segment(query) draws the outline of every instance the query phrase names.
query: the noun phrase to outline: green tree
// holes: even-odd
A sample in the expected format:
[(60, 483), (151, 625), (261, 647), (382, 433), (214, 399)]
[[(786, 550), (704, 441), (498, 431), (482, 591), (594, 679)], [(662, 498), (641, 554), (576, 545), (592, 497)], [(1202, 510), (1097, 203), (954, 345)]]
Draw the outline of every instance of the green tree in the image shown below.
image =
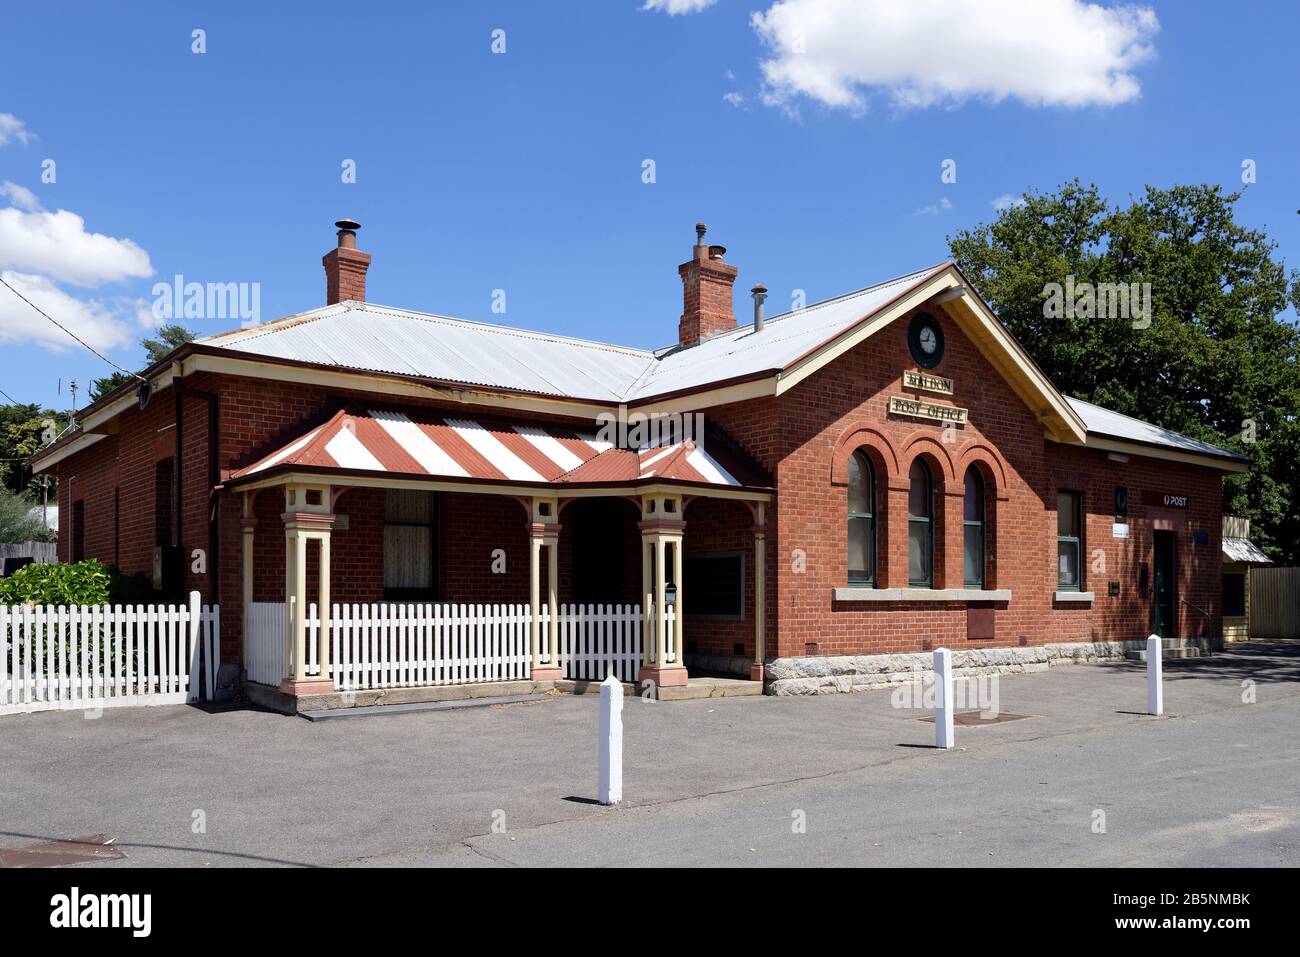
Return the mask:
[(17, 494), (0, 487), (0, 543), (20, 543), (32, 541), (45, 541), (48, 537), (40, 515), (32, 516), (34, 503), (24, 495)]
[[(1073, 181), (1048, 194), (1029, 193), (990, 222), (959, 232), (948, 240), (954, 260), (1045, 372), (1067, 393), (1250, 456), (1250, 475), (1231, 476), (1225, 483), (1225, 510), (1252, 518), (1252, 538), (1272, 556), (1288, 563), (1300, 562), (1300, 328), (1284, 315), (1288, 305), (1300, 306), (1300, 279), (1294, 271), (1289, 278), (1266, 233), (1238, 224), (1233, 213), (1240, 196), (1213, 185), (1180, 185), (1165, 189), (1150, 187), (1126, 205), (1110, 205), (1094, 186)], [(1064, 286), (1068, 278), (1074, 283), (1150, 284), (1150, 322), (1119, 315), (1062, 315), (1050, 307), (1049, 283)]]
[[(160, 326), (153, 337), (145, 337), (139, 341), (146, 354), (146, 367), (163, 359), (180, 346), (195, 339), (195, 334), (181, 325), (172, 323)], [(122, 372), (115, 372), (110, 375), (94, 380), (90, 388), (90, 397), (93, 402), (129, 381), (133, 378)]]
[(25, 460), (44, 446), (53, 435), (57, 435), (67, 425), (67, 415), (32, 404), (0, 405), (0, 485), (16, 493), (33, 487), (32, 473)]

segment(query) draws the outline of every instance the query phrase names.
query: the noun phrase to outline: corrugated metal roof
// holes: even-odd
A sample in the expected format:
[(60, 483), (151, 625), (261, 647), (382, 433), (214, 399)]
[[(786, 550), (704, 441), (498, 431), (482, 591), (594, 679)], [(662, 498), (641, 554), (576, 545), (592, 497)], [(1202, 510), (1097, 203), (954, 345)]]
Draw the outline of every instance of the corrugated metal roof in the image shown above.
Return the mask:
[(655, 360), (651, 352), (368, 304), (346, 302), (261, 326), (200, 340), (203, 344), (260, 356), (572, 398), (619, 401), (630, 384)]
[(759, 470), (726, 445), (716, 451), (706, 442), (700, 445), (691, 440), (634, 451), (619, 449), (595, 435), (549, 424), (519, 423), (508, 420), (451, 417), (420, 409), (343, 408), (322, 424), (310, 429), (249, 466), (232, 473), (232, 480), (252, 477), (275, 468), (294, 467), (540, 484), (613, 483), (656, 479), (735, 487), (760, 487)]
[(1135, 418), (1121, 414), (1073, 397), (1066, 398), (1076, 413), (1083, 419), (1089, 434), (1164, 446), (1191, 453), (1231, 458), (1242, 461), (1249, 461), (1246, 457), (1219, 447)]
[(1247, 539), (1224, 537), (1222, 541), (1222, 553), (1230, 561), (1257, 564), (1272, 564), (1272, 560), (1260, 549)]
[[(365, 303), (347, 301), (253, 328), (200, 339), (202, 344), (256, 356), (598, 402), (630, 402), (705, 387), (711, 384), (784, 369), (947, 267), (946, 262), (769, 319), (759, 335), (750, 323), (686, 349), (676, 345), (654, 352)], [(1075, 398), (1067, 398), (1091, 434), (1173, 448), (1187, 452), (1246, 461), (1244, 456)]]
[(943, 268), (942, 264), (767, 320), (764, 332), (755, 336), (750, 323), (686, 349), (675, 346), (652, 352), (363, 303), (345, 302), (258, 327), (199, 340), (206, 345), (268, 357), (565, 397), (609, 401), (631, 401), (784, 367), (869, 315), (908, 288)]

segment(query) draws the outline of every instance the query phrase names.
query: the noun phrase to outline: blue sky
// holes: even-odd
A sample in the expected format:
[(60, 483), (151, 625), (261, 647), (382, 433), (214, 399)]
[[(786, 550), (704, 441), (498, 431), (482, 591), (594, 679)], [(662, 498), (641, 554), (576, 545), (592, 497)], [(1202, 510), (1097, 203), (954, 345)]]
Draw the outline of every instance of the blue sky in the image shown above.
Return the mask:
[[(847, 0), (718, 0), (692, 13), (640, 8), (642, 0), (582, 3), (368, 4), (167, 3), (10, 5), (0, 43), (0, 185), (0, 271), (19, 274), (42, 303), (128, 366), (139, 366), (154, 283), (180, 273), (189, 281), (260, 283), (263, 321), (324, 304), (322, 256), (334, 243), (332, 221), (346, 215), (363, 223), (358, 245), (373, 255), (367, 296), (371, 301), (650, 348), (674, 341), (681, 302), (676, 266), (688, 256), (697, 219), (739, 268), (737, 314), (747, 312), (749, 286), (764, 281), (778, 310), (801, 288), (812, 302), (947, 258), (945, 235), (993, 217), (995, 198), (1080, 177), (1119, 200), (1149, 184), (1212, 181), (1239, 188), (1243, 159), (1255, 160), (1257, 176), (1239, 207), (1242, 219), (1271, 233), (1289, 267), (1300, 265), (1295, 97), (1300, 19), (1293, 4), (1165, 2), (1090, 12), (1074, 0), (1043, 0), (1034, 23), (994, 15), (1005, 0), (950, 4), (937, 27), (926, 2), (902, 3), (901, 33), (883, 38), (876, 4), (861, 0), (851, 21), (840, 18)], [(17, 400), (67, 405), (56, 385), (111, 372), (0, 288), (0, 388)], [(1095, 53), (1080, 54), (1079, 28), (1097, 26)], [(220, 319), (191, 322), (201, 334), (231, 326)], [(506, 290), (506, 315), (491, 312), (493, 290)], [(206, 53), (192, 53), (192, 30), (206, 30)], [(357, 182), (341, 182), (343, 160), (356, 160)], [(956, 183), (941, 182), (943, 160), (956, 160)], [(56, 183), (42, 183), (43, 160), (55, 159)], [(491, 52), (495, 29), (505, 30), (505, 53)], [(642, 182), (644, 160), (654, 160), (655, 183)], [(701, 0), (660, 0), (660, 5), (700, 6)]]

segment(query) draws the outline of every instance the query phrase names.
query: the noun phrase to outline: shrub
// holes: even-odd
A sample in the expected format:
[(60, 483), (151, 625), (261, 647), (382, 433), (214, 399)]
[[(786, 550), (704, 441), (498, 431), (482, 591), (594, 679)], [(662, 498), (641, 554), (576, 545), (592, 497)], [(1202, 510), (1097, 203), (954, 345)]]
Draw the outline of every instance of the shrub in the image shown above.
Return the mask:
[(97, 605), (109, 602), (112, 576), (99, 561), (91, 559), (73, 564), (31, 564), (0, 580), (0, 604), (9, 605), (34, 604), (47, 605)]

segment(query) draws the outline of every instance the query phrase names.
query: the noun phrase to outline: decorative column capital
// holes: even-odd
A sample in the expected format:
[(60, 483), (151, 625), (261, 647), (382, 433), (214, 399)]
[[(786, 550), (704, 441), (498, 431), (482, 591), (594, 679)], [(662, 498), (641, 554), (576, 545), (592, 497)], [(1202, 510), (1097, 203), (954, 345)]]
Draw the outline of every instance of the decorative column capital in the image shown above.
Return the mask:
[(281, 516), (287, 530), (327, 533), (332, 529), (336, 516), (332, 513), (304, 512), (284, 512)]

